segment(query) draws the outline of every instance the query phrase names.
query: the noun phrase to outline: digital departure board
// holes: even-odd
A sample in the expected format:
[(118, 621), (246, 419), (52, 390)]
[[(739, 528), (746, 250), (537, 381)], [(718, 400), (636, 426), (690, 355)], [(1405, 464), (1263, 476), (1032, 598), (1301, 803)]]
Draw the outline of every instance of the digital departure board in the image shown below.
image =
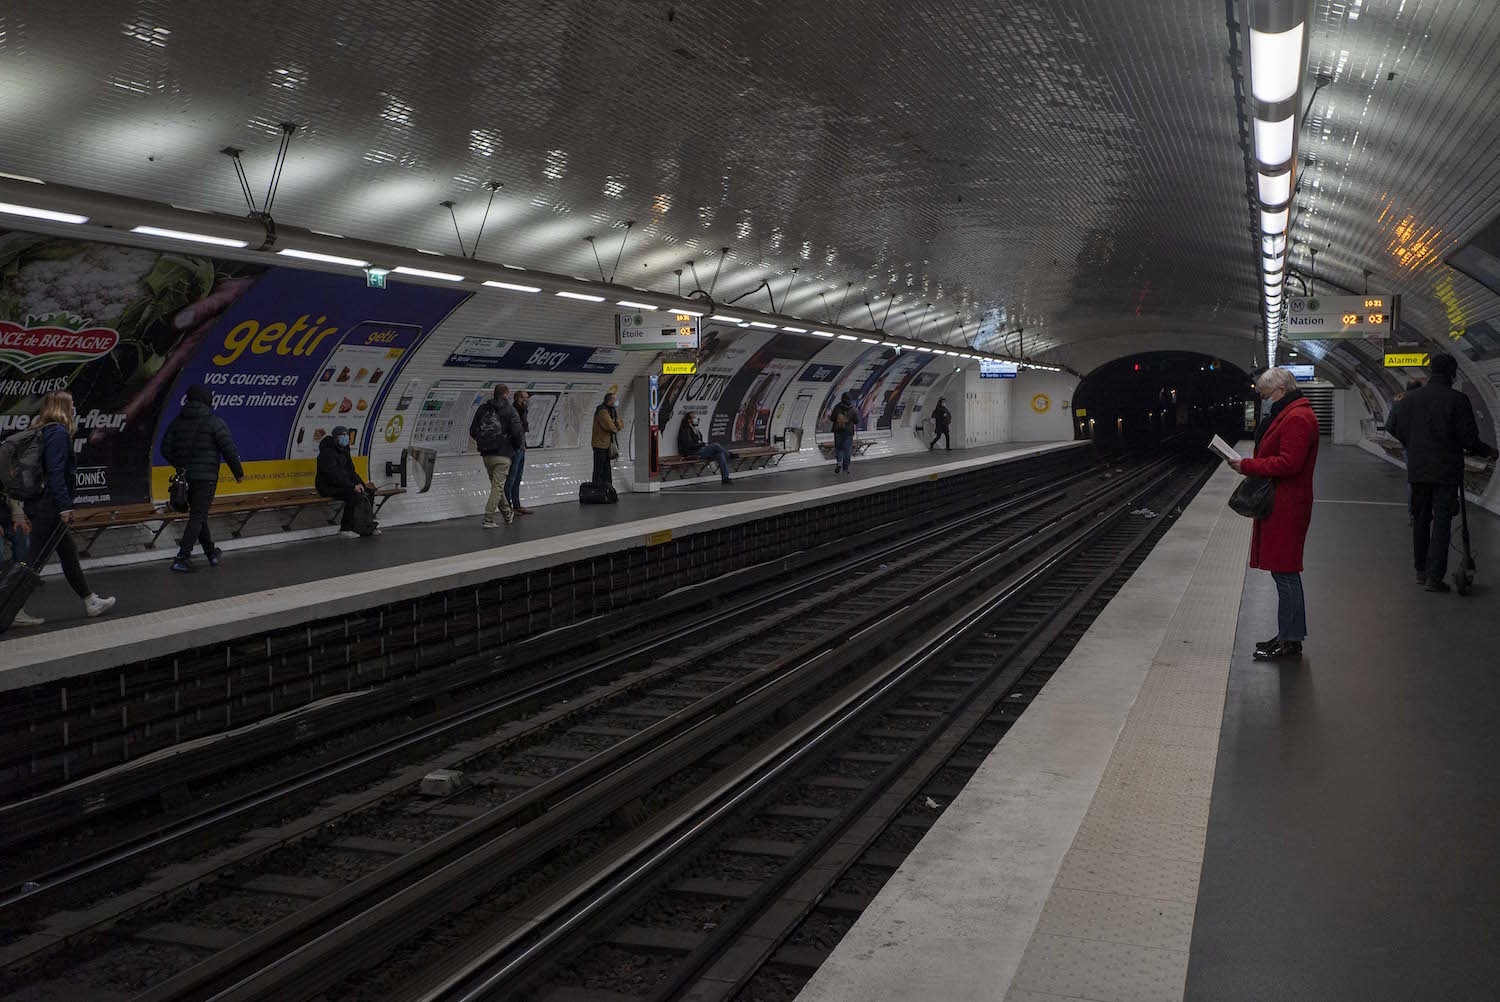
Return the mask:
[(1376, 337), (1388, 337), (1392, 331), (1393, 297), (1384, 293), (1359, 296), (1313, 296), (1288, 298), (1283, 336), (1290, 340), (1307, 340)]

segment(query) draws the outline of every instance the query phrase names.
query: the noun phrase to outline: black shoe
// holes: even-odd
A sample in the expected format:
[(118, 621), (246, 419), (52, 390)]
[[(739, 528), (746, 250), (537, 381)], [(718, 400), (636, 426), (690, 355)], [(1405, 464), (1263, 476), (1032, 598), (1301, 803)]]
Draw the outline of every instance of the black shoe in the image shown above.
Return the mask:
[(1282, 660), (1301, 658), (1302, 653), (1302, 643), (1298, 641), (1284, 641), (1278, 640), (1267, 649), (1258, 649), (1254, 652), (1253, 659), (1259, 661)]
[(726, 485), (732, 484), (734, 482), (731, 478), (725, 477), (721, 479), (721, 484)]
[(1415, 577), (1416, 582), (1419, 586), (1423, 586), (1426, 584), (1427, 580), (1425, 573), (1418, 572)]
[(222, 558), (222, 549), (215, 547), (207, 555), (207, 560), (210, 566), (215, 567), (219, 566)]
[(1255, 647), (1255, 651), (1264, 651), (1274, 647), (1277, 643), (1280, 637), (1275, 637), (1269, 640), (1261, 642), (1256, 642)]
[(1429, 580), (1424, 587), (1426, 591), (1434, 593), (1447, 593), (1451, 591), (1450, 587), (1444, 580)]
[(170, 569), (175, 572), (184, 573), (190, 573), (195, 570), (190, 561), (182, 558), (176, 558), (172, 563)]

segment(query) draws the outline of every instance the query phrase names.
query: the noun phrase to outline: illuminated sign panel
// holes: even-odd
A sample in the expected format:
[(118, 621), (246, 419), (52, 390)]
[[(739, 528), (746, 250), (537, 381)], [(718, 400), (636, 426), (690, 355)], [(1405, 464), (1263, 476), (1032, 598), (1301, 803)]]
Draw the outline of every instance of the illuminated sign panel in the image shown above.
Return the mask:
[(696, 363), (692, 362), (665, 362), (663, 365), (663, 375), (692, 375), (696, 374)]
[(1288, 298), (1283, 334), (1288, 340), (1312, 340), (1350, 338), (1387, 337), (1391, 334), (1393, 297), (1385, 294), (1371, 294), (1362, 296), (1316, 296)]
[(1292, 374), (1298, 382), (1311, 381), (1315, 378), (1314, 371), (1314, 365), (1310, 364), (1293, 364), (1285, 366)]
[(635, 313), (616, 314), (616, 343), (622, 350), (639, 351), (666, 351), (690, 349), (695, 350), (700, 347), (700, 319), (689, 314), (676, 314), (664, 311), (644, 311)]
[(1384, 367), (1391, 368), (1424, 368), (1430, 365), (1431, 357), (1429, 353), (1384, 353)]
[(982, 358), (980, 362), (980, 372), (981, 378), (1014, 378), (1018, 375), (1019, 363), (1010, 361)]

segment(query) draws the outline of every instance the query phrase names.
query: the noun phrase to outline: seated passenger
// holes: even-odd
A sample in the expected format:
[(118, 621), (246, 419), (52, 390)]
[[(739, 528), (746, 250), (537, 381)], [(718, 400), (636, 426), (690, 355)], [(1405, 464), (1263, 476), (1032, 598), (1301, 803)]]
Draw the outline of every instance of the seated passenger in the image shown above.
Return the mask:
[(689, 411), (683, 415), (678, 434), (678, 446), (679, 454), (687, 458), (716, 462), (720, 471), (722, 484), (732, 483), (729, 473), (728, 454), (720, 443), (705, 443), (696, 425), (695, 416)]
[[(373, 485), (366, 484), (358, 476), (350, 450), (350, 431), (343, 427), (336, 427), (321, 441), (316, 471), (315, 488), (321, 496), (344, 501), (340, 524), (340, 536), (347, 539), (357, 538), (361, 535), (379, 535), (380, 531), (373, 517)], [(358, 528), (358, 523), (363, 523), (369, 530), (362, 533)], [(367, 509), (368, 518), (356, 510), (362, 507)]]

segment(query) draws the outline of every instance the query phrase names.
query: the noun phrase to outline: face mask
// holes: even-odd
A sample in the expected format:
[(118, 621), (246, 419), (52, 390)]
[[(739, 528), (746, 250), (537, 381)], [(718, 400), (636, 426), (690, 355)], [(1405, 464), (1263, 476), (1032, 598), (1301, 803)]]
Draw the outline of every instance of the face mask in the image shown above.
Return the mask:
[(349, 443), (349, 439), (347, 435), (340, 435), (336, 437), (337, 445), (341, 447), (348, 447)]

